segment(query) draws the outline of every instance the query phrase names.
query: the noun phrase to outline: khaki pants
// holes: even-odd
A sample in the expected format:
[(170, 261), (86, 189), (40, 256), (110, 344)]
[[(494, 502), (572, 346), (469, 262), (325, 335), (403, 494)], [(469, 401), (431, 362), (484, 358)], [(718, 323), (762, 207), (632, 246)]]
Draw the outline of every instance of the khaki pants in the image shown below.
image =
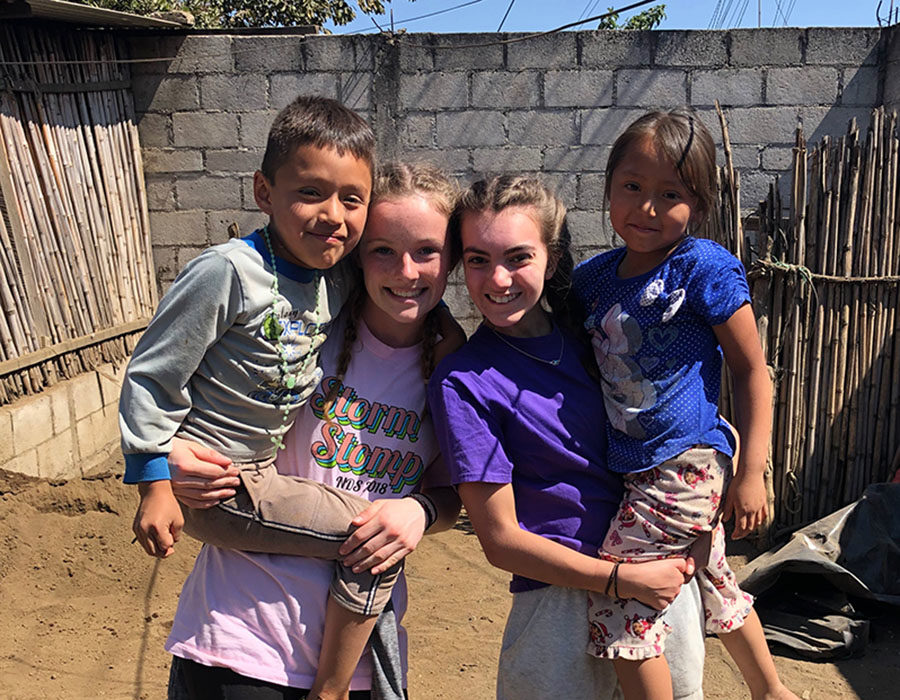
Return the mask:
[(254, 552), (312, 557), (335, 561), (335, 571), (330, 590), (337, 603), (351, 611), (365, 615), (377, 615), (383, 610), (390, 597), (393, 586), (402, 570), (402, 562), (379, 575), (373, 575), (368, 571), (355, 573), (339, 561), (338, 548), (353, 531), (349, 521), (371, 505), (370, 501), (350, 495), (340, 490), (312, 480), (279, 474), (271, 460), (266, 462), (240, 465), (242, 486), (234, 497), (221, 502), (218, 506), (206, 510), (183, 507), (186, 533), (206, 543), (223, 548)]

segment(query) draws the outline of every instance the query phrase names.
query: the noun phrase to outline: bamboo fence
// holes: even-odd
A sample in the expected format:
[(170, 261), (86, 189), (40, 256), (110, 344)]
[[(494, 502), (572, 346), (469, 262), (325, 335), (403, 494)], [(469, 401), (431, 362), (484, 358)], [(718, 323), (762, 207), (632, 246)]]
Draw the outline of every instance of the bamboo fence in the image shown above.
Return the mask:
[[(776, 177), (759, 209), (756, 236), (745, 236), (739, 214), (739, 180), (731, 165), (726, 125), (720, 111), (727, 162), (720, 172), (719, 208), (705, 233), (735, 252), (747, 268), (760, 337), (774, 381), (774, 415), (770, 467), (767, 482), (771, 528), (767, 540), (819, 518), (857, 499), (869, 483), (888, 480), (897, 466), (900, 415), (900, 222), (898, 218), (898, 118), (878, 107), (863, 138), (855, 121), (851, 121), (846, 134), (836, 139), (827, 137), (809, 150), (799, 127), (796, 136), (791, 174), (786, 187)], [(723, 392), (723, 411), (730, 412), (731, 390), (726, 383)]]
[(107, 362), (124, 361), (157, 303), (143, 172), (127, 72), (119, 62), (114, 38), (108, 34), (70, 31), (55, 33), (38, 27), (0, 26), (0, 212), (0, 405)]

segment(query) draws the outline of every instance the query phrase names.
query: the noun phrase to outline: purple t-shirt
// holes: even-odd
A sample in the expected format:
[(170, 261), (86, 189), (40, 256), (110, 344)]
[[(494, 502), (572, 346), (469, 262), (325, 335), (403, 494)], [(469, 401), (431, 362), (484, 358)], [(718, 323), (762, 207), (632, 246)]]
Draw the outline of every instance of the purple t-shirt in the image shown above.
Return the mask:
[[(602, 426), (606, 419), (601, 390), (586, 372), (578, 357), (585, 351), (576, 339), (555, 327), (551, 334), (537, 338), (500, 337), (491, 329), (482, 325), (464, 347), (441, 362), (429, 383), (428, 396), (437, 437), (454, 484), (470, 482), (512, 483), (520, 527), (594, 557), (623, 494), (620, 478), (607, 469), (607, 438)], [(546, 584), (515, 574), (509, 589), (514, 592), (537, 588)], [(563, 349), (557, 367), (528, 356), (555, 360)], [(523, 352), (511, 349), (510, 342)]]

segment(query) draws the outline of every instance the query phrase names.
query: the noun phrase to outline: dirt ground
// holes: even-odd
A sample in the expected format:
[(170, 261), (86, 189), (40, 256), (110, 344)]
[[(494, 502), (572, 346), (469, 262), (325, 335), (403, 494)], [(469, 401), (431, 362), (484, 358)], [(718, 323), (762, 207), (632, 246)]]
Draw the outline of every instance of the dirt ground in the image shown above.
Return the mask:
[[(0, 472), (0, 599), (3, 613), (0, 623), (0, 698), (8, 700), (107, 698), (158, 700), (165, 697), (168, 658), (162, 648), (174, 611), (179, 589), (197, 550), (197, 543), (184, 539), (175, 556), (163, 562), (150, 559), (131, 543), (130, 523), (136, 494), (111, 475), (59, 484), (20, 480)], [(417, 699), (476, 700), (492, 698), (496, 659), (508, 605), (507, 576), (487, 563), (474, 536), (464, 522), (454, 530), (425, 539), (407, 563), (412, 605), (406, 621), (411, 635), (410, 696)], [(802, 697), (817, 700), (837, 698), (897, 698), (900, 685), (900, 618), (896, 615), (874, 623), (873, 640), (862, 658), (830, 663), (809, 663), (777, 655), (776, 662), (785, 681)], [(707, 700), (732, 700), (750, 697), (737, 671), (717, 640), (708, 640), (704, 684)], [(120, 473), (120, 466), (110, 463), (108, 473)]]

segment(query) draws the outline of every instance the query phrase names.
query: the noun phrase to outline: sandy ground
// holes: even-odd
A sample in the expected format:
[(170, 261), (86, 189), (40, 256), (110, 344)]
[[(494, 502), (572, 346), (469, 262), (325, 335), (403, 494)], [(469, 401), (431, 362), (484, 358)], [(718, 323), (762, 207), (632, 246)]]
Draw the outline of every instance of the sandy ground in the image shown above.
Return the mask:
[[(25, 482), (0, 472), (0, 602), (0, 698), (7, 700), (109, 698), (156, 700), (165, 697), (168, 658), (161, 647), (171, 623), (180, 586), (191, 565), (198, 544), (184, 539), (175, 556), (161, 563), (146, 556), (131, 541), (130, 525), (136, 494), (112, 476), (63, 483)], [(410, 695), (418, 699), (487, 699), (492, 697), (496, 659), (508, 605), (507, 576), (489, 566), (465, 521), (452, 531), (427, 538), (407, 562), (412, 605), (407, 620), (411, 638)], [(896, 615), (874, 623), (873, 640), (863, 657), (834, 663), (810, 663), (779, 656), (775, 660), (784, 679), (797, 693), (812, 700), (839, 698), (895, 698), (900, 696), (900, 618)], [(707, 700), (750, 698), (737, 671), (717, 640), (708, 640), (704, 683)], [(110, 474), (120, 468), (110, 463)]]

